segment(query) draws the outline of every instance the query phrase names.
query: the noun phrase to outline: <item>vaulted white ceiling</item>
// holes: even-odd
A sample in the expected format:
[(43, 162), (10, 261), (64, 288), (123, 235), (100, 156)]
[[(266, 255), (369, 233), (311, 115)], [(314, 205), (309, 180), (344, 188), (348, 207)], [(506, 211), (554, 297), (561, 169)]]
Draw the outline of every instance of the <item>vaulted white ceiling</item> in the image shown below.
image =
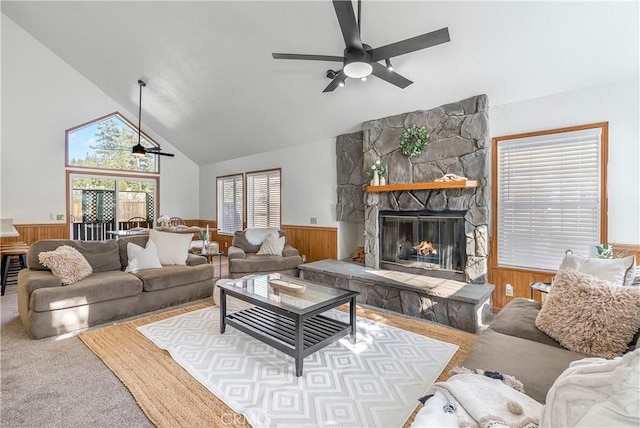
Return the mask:
[(485, 92), (493, 106), (639, 76), (639, 8), (637, 2), (506, 2), (362, 1), (362, 40), (374, 48), (448, 26), (452, 42), (392, 59), (396, 71), (415, 82), (404, 90), (373, 77), (364, 82), (348, 78), (346, 86), (331, 93), (321, 92), (329, 82), (325, 71), (342, 67), (339, 63), (308, 61), (275, 61), (272, 52), (342, 55), (344, 44), (331, 1), (182, 2), (2, 1), (1, 11), (132, 113), (138, 111), (138, 78), (144, 78), (143, 128), (150, 127), (199, 165), (296, 145), (327, 141), (338, 135), (359, 129), (362, 121), (433, 107)]

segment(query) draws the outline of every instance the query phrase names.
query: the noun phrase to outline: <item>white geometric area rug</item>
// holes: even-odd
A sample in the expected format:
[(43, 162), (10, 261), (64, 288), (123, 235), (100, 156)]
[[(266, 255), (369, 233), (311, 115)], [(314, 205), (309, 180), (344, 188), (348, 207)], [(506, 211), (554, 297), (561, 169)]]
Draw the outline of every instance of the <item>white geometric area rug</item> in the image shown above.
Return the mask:
[[(229, 326), (223, 336), (219, 332), (219, 307), (210, 307), (138, 327), (139, 331), (160, 348), (168, 351), (174, 360), (203, 385), (235, 411), (246, 416), (253, 427), (402, 427), (417, 405), (419, 399), (439, 375), (456, 352), (458, 346), (426, 337), (359, 317), (357, 321), (357, 344), (351, 344), (347, 336), (304, 359), (302, 377), (296, 377), (293, 358)], [(324, 314), (348, 323), (348, 313), (333, 310)]]

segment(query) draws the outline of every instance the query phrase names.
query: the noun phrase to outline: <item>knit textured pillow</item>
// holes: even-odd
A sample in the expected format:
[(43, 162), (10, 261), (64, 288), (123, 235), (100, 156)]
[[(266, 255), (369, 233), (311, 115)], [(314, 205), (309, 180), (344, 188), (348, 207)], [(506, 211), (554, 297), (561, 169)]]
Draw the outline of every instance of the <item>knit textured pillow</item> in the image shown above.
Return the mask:
[(572, 269), (558, 271), (546, 300), (537, 316), (535, 323), (538, 328), (570, 350), (588, 355), (610, 359), (622, 355), (627, 349), (629, 343), (640, 326), (640, 288), (618, 285)]
[(51, 270), (52, 274), (60, 278), (63, 285), (71, 284), (81, 280), (92, 274), (92, 267), (81, 253), (76, 249), (67, 245), (57, 247), (55, 251), (40, 252), (38, 256), (40, 263)]
[(277, 255), (281, 256), (283, 252), (285, 244), (285, 237), (276, 238), (270, 235), (264, 239), (264, 240), (257, 254), (258, 255)]

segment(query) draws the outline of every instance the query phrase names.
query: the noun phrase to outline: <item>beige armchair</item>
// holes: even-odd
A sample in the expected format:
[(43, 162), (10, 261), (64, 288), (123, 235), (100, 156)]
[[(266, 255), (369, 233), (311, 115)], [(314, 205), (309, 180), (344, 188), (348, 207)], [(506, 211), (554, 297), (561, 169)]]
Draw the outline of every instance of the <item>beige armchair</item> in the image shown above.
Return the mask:
[(231, 246), (228, 251), (229, 269), (229, 278), (237, 278), (251, 274), (270, 273), (276, 272), (291, 276), (298, 277), (299, 272), (298, 266), (304, 262), (297, 249), (286, 243), (286, 236), (284, 232), (278, 231), (279, 237), (285, 237), (285, 245), (281, 255), (266, 255), (258, 254), (262, 244), (254, 244), (249, 241), (246, 236), (246, 231), (236, 231)]

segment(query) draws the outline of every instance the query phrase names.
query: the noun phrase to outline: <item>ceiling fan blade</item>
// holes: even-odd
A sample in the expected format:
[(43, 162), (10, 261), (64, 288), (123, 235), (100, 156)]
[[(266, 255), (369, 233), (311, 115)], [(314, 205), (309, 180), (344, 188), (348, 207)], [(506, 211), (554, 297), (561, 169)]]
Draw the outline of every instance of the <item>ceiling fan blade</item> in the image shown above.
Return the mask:
[(372, 64), (373, 69), (372, 74), (377, 77), (395, 85), (403, 89), (413, 83), (413, 82), (397, 73), (393, 71), (389, 71), (386, 67), (374, 61)]
[(377, 48), (371, 50), (372, 61), (378, 61), (402, 55), (408, 53), (427, 48), (450, 41), (449, 33), (447, 27), (428, 33), (408, 39)]
[(346, 46), (349, 49), (363, 50), (363, 47), (357, 22), (355, 16), (351, 0), (333, 0), (334, 7), (339, 23), (340, 28), (343, 35)]
[(340, 56), (317, 55), (305, 54), (296, 54), (276, 53), (272, 53), (273, 58), (276, 59), (301, 60), (331, 61), (343, 62), (344, 58)]
[(148, 153), (153, 154), (165, 156), (174, 157), (175, 155), (171, 153), (159, 152), (150, 152)]
[(163, 152), (162, 153), (161, 148), (145, 148), (146, 153), (149, 154), (154, 154), (168, 156), (173, 157), (176, 155), (169, 153)]
[(336, 75), (329, 85), (323, 90), (323, 94), (325, 92), (330, 92), (334, 90), (339, 86), (340, 82), (343, 82), (346, 78), (346, 76), (343, 70), (340, 70)]

